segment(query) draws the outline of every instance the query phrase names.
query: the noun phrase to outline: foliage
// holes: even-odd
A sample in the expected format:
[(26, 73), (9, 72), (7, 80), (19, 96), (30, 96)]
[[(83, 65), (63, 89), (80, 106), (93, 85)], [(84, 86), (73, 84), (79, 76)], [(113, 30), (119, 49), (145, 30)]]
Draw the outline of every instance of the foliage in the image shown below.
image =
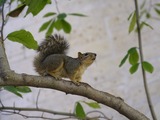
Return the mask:
[[(131, 74), (135, 73), (138, 69), (140, 63), (139, 62), (139, 55), (137, 49), (137, 47), (132, 47), (134, 48), (130, 48), (127, 53), (121, 61), (120, 65), (118, 66), (120, 67), (125, 63), (128, 58), (128, 60), (131, 66), (129, 70)], [(149, 62), (143, 61), (142, 64), (144, 70), (150, 73), (152, 73), (154, 69), (154, 67)]]
[[(79, 13), (67, 13), (69, 14), (63, 13), (49, 12), (47, 13), (42, 17), (46, 18), (50, 18), (48, 21), (42, 24), (42, 25), (39, 30), (39, 32), (41, 32), (45, 30), (46, 30), (46, 36), (51, 35), (54, 31), (55, 28), (58, 31), (62, 30), (66, 33), (70, 33), (72, 28), (70, 24), (66, 19), (68, 15), (83, 17), (85, 17), (87, 16)], [(27, 5), (28, 8), (26, 12), (26, 16), (25, 14), (26, 17), (30, 12), (34, 16), (41, 12), (46, 5), (50, 3), (51, 3), (51, 1), (43, 0), (34, 0), (32, 1), (28, 0), (24, 0), (26, 1), (20, 2), (20, 3), (17, 8), (16, 8), (10, 12), (9, 11), (8, 16), (13, 17), (18, 17), (19, 15)], [(49, 17), (53, 17), (51, 18)]]
[[(141, 64), (143, 69), (148, 72), (151, 73), (154, 71), (154, 68), (152, 64), (147, 61), (142, 61), (142, 63), (139, 62), (139, 56), (140, 56), (136, 49), (140, 50), (139, 49), (135, 47), (128, 49), (128, 52), (121, 61), (119, 67), (121, 67), (126, 61), (128, 58), (130, 65), (131, 63), (131, 66), (129, 70), (131, 74), (135, 73), (138, 69), (139, 65)], [(150, 24), (149, 25), (146, 21), (152, 18), (155, 19), (154, 15), (153, 17), (151, 13), (152, 12), (154, 11), (156, 14), (157, 12), (158, 17), (160, 17), (160, 3), (154, 3), (153, 6), (150, 2), (150, 5), (148, 9), (145, 7), (146, 3), (147, 5), (146, 0), (144, 0), (140, 6), (140, 14), (139, 18), (140, 22), (140, 29), (143, 30), (141, 29), (145, 26), (153, 30), (153, 28)], [(129, 32), (130, 33), (134, 31), (137, 32), (136, 20), (137, 20), (135, 11), (134, 11), (129, 15), (128, 20), (129, 22), (130, 20), (129, 29), (128, 28)]]
[(35, 40), (34, 39), (31, 33), (25, 30), (18, 30), (20, 31), (15, 31), (7, 35), (7, 38), (12, 41), (15, 42), (17, 42), (22, 44), (26, 47), (31, 49), (35, 49), (35, 51), (38, 47), (37, 41)]
[(92, 108), (97, 109), (101, 108), (99, 104), (96, 102), (89, 102), (81, 101), (83, 102), (88, 105), (88, 106)]
[[(131, 20), (129, 28), (129, 33), (131, 33), (133, 31), (136, 24), (136, 15), (134, 10), (133, 14), (132, 12), (128, 19), (129, 21), (130, 19), (131, 18)], [(132, 19), (131, 17), (132, 16)]]
[(0, 0), (0, 6), (2, 6), (6, 1), (7, 0)]
[(148, 62), (147, 61), (143, 61), (142, 64), (143, 69), (148, 72), (151, 73), (154, 71), (154, 67)]
[(46, 36), (47, 36), (52, 34), (54, 29), (56, 29), (58, 31), (62, 30), (66, 33), (70, 33), (72, 28), (70, 24), (66, 19), (66, 18), (68, 15), (72, 15), (76, 16), (85, 17), (85, 15), (77, 13), (72, 13), (68, 14), (64, 13), (58, 13), (58, 14), (54, 12), (49, 12), (47, 13), (43, 16), (44, 18), (53, 17), (49, 19), (50, 20), (46, 22), (40, 27), (39, 32), (41, 32), (45, 30), (48, 32), (46, 32)]
[[(66, 20), (67, 16), (72, 16), (85, 17), (87, 16), (79, 13), (64, 13), (48, 12), (42, 17), (45, 18), (49, 18), (49, 20), (47, 22), (43, 23), (39, 30), (39, 32), (45, 31), (46, 29), (46, 36), (51, 35), (54, 31), (55, 28), (58, 31), (62, 30), (66, 33), (70, 33), (72, 28), (70, 23)], [(7, 15), (11, 17), (18, 17), (21, 12), (27, 7), (26, 15), (23, 17), (25, 17), (30, 13), (34, 16), (35, 16), (40, 13), (47, 4), (51, 4), (51, 1), (49, 0), (32, 0), (34, 1), (29, 0), (25, 0), (23, 1), (19, 1), (19, 3), (18, 7), (17, 7), (8, 13)], [(21, 43), (22, 44), (26, 47), (32, 49), (37, 49), (38, 46), (37, 43), (34, 38), (32, 34), (28, 31), (23, 30), (19, 30), (11, 33), (7, 36), (8, 39), (12, 41)], [(12, 2), (14, 2), (13, 0)]]
[(137, 71), (139, 64), (139, 55), (137, 51), (137, 47), (132, 47), (134, 48), (130, 48), (125, 56), (122, 60), (119, 66), (120, 67), (125, 63), (128, 58), (128, 60), (131, 66), (129, 71), (130, 71), (131, 74), (135, 73)]
[(75, 113), (77, 117), (77, 118), (81, 119), (85, 119), (86, 117), (86, 113), (85, 113), (83, 108), (81, 104), (78, 102), (76, 104)]
[[(86, 119), (87, 116), (85, 112), (83, 107), (80, 102), (76, 102), (75, 105), (75, 113), (77, 117), (77, 118), (82, 119)], [(94, 109), (99, 109), (100, 107), (100, 105), (96, 102), (88, 102), (82, 101), (82, 103), (84, 103), (90, 107)]]
[(8, 91), (15, 94), (16, 95), (20, 97), (22, 97), (22, 94), (20, 93), (27, 93), (31, 92), (31, 89), (29, 87), (25, 86), (20, 86), (22, 87), (18, 86), (17, 87), (15, 86), (4, 86), (3, 88)]

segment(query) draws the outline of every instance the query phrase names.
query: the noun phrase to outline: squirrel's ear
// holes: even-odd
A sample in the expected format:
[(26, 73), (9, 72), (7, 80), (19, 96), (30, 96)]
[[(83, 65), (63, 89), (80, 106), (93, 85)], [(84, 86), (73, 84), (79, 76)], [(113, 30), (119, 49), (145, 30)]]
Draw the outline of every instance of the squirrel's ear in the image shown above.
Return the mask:
[(78, 52), (78, 58), (81, 58), (82, 54), (81, 52)]

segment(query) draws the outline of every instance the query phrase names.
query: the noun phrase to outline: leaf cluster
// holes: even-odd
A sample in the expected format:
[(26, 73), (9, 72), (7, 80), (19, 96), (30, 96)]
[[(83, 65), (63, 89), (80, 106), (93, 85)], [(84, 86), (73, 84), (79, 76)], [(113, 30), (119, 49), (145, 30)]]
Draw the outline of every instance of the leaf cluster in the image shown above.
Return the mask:
[(144, 6), (147, 6), (147, 4), (146, 0), (144, 0), (141, 5), (140, 8), (141, 12), (140, 10), (140, 17), (143, 18), (141, 17), (146, 16), (144, 17), (148, 19), (153, 18), (154, 20), (154, 15), (156, 15), (152, 13), (152, 11), (156, 13), (159, 18), (160, 16), (160, 2), (156, 2), (152, 4), (152, 2), (150, 2), (148, 9)]
[[(160, 4), (159, 2), (152, 4), (150, 3), (148, 8), (144, 7), (147, 5), (146, 0), (144, 0), (140, 6), (140, 13), (139, 17), (140, 23), (140, 28), (141, 30), (144, 26), (148, 27), (153, 30), (153, 27), (145, 21), (148, 21), (148, 19), (153, 18), (153, 19), (156, 18), (153, 13), (151, 14), (152, 11), (156, 13), (159, 18), (160, 16)], [(129, 16), (128, 19), (130, 21), (129, 28), (129, 32), (130, 34), (133, 30), (137, 31), (136, 24), (136, 18), (137, 20), (136, 15), (134, 10)]]
[[(35, 16), (41, 12), (42, 9), (43, 11), (43, 9), (47, 4), (51, 4), (51, 0), (19, 0), (17, 1), (19, 4), (14, 10), (10, 11), (7, 15), (11, 17), (15, 17), (19, 16), (19, 14), (23, 11), (26, 6), (27, 8), (27, 10), (25, 16), (26, 16), (30, 13), (34, 16)], [(11, 4), (12, 3), (16, 0), (12, 0)]]
[(54, 29), (56, 29), (58, 31), (62, 30), (66, 33), (70, 33), (72, 28), (70, 24), (66, 19), (66, 18), (68, 15), (72, 15), (76, 16), (85, 17), (85, 15), (76, 13), (67, 14), (65, 13), (58, 13), (58, 14), (54, 12), (49, 12), (47, 13), (42, 17), (46, 18), (51, 17), (53, 18), (50, 18), (47, 22), (43, 23), (44, 24), (40, 27), (39, 32), (41, 32), (45, 30), (48, 32), (46, 32), (46, 36), (47, 36), (52, 34)]
[(151, 73), (154, 71), (154, 67), (150, 63), (146, 61), (142, 61), (142, 63), (139, 62), (139, 54), (137, 50), (137, 47), (133, 47), (129, 49), (127, 53), (121, 61), (119, 67), (120, 67), (126, 62), (127, 58), (131, 66), (129, 70), (132, 75), (134, 73), (138, 70), (139, 64), (141, 64), (143, 69), (148, 72)]
[[(66, 33), (70, 33), (72, 28), (71, 25), (66, 19), (68, 15), (83, 17), (85, 17), (87, 16), (79, 13), (69, 13), (71, 14), (62, 13), (48, 12), (42, 17), (49, 19), (47, 22), (43, 23), (39, 30), (39, 32), (46, 30), (46, 36), (47, 36), (51, 35), (54, 31), (55, 28), (58, 31), (62, 30)], [(20, 13), (24, 10), (25, 7), (27, 7), (27, 10), (25, 16), (26, 16), (30, 13), (34, 16), (35, 16), (42, 11), (44, 7), (48, 4), (51, 4), (51, 1), (49, 0), (18, 0), (19, 5), (14, 9), (7, 14), (8, 16), (13, 17), (18, 17)], [(32, 49), (36, 50), (38, 47), (37, 41), (34, 38), (32, 34), (28, 31), (22, 29), (22, 30), (15, 31), (7, 35), (7, 38), (12, 41), (15, 42), (21, 43), (21, 44), (30, 49)], [(5, 3), (5, 0), (2, 0), (0, 3), (1, 4)], [(13, 0), (12, 3), (15, 1), (16, 0)]]
[[(136, 20), (137, 20), (135, 11), (133, 12), (129, 15), (128, 20), (130, 20), (129, 28), (129, 32), (130, 34), (133, 30), (137, 31), (136, 24)], [(140, 21), (140, 29), (141, 29), (145, 26), (150, 27), (148, 28), (153, 29), (153, 27), (146, 22), (144, 21)]]

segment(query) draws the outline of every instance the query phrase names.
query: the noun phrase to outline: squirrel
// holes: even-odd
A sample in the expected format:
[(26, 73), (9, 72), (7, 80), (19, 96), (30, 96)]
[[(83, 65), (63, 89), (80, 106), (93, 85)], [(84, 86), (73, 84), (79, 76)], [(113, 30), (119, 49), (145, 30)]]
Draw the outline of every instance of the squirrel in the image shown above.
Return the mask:
[(48, 75), (53, 77), (57, 79), (65, 78), (69, 78), (70, 80), (76, 84), (79, 84), (81, 80), (82, 75), (87, 68), (89, 66), (93, 63), (96, 58), (96, 54), (94, 53), (88, 52), (84, 53), (78, 52), (78, 56), (77, 58), (73, 58), (69, 56), (66, 55), (67, 50), (69, 49), (69, 45), (65, 38), (63, 36), (56, 34), (55, 35), (51, 35), (45, 38), (45, 39), (39, 46), (37, 50), (38, 51), (38, 55), (34, 58), (34, 62), (33, 62), (35, 69), (35, 71), (39, 73), (42, 76), (46, 76)]

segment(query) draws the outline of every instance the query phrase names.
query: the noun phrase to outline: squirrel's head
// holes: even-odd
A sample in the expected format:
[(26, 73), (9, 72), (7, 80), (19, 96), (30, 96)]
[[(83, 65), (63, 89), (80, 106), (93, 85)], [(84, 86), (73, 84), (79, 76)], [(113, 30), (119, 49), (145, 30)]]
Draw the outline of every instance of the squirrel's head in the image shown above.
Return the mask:
[(93, 63), (96, 58), (96, 54), (94, 53), (89, 52), (85, 53), (78, 52), (78, 58), (81, 62), (81, 64), (85, 65), (87, 67)]

